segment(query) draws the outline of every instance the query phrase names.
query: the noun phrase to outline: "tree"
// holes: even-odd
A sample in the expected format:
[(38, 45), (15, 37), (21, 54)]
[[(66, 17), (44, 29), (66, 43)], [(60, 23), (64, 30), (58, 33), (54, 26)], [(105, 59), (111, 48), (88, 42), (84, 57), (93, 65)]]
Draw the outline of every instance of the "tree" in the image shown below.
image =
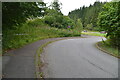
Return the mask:
[(103, 8), (103, 11), (100, 13), (98, 18), (99, 20), (98, 19), (98, 24), (101, 28), (102, 29), (106, 31), (107, 31), (107, 38), (108, 36), (110, 40), (112, 45), (120, 47), (120, 13), (119, 15), (120, 9), (120, 2), (108, 2), (110, 3), (106, 3)]
[(76, 31), (77, 29), (80, 33), (83, 29), (83, 26), (81, 20), (79, 19), (77, 19), (76, 26)]
[(3, 22), (2, 23), (4, 31), (6, 29), (13, 29), (17, 28), (13, 26), (19, 25), (25, 22), (26, 22), (27, 18), (41, 16), (42, 15), (41, 10), (42, 12), (43, 8), (39, 8), (38, 5), (43, 4), (45, 4), (43, 2), (39, 2), (38, 4), (35, 2), (3, 2), (2, 5), (2, 20)]
[(87, 24), (86, 29), (91, 30), (93, 30), (93, 24), (91, 23), (92, 24)]
[(39, 6), (39, 11), (38, 16), (44, 16), (45, 14), (46, 9), (47, 10), (46, 4), (45, 3), (41, 1), (42, 2), (37, 2), (38, 8)]
[(57, 10), (52, 9), (48, 9), (47, 11), (46, 9), (46, 14), (44, 18), (45, 23), (49, 24), (51, 27), (55, 27), (60, 28), (62, 27), (60, 23), (62, 23), (63, 17), (62, 13), (55, 11)]
[(91, 24), (92, 23), (93, 24), (93, 28), (91, 29), (98, 30), (97, 27), (98, 29), (97, 23), (96, 23), (99, 12), (103, 11), (102, 10), (102, 6), (106, 3), (102, 3), (98, 1), (94, 3), (95, 4), (88, 6), (90, 7), (84, 7), (86, 6), (81, 7), (78, 9), (72, 10), (74, 11), (69, 12), (68, 16), (76, 22), (77, 20), (77, 18), (78, 20), (80, 17), (83, 24), (84, 29), (87, 25), (87, 24)]
[(63, 16), (63, 14), (62, 13), (57, 11), (53, 9), (50, 9), (46, 10), (46, 15), (44, 17), (44, 21), (45, 23), (50, 25), (51, 27), (62, 28), (67, 28), (69, 25), (72, 29), (74, 25), (74, 21), (68, 17), (67, 16)]
[(58, 3), (60, 2), (58, 0), (54, 0), (51, 5), (52, 9), (57, 10), (55, 11), (61, 12), (61, 9), (60, 11), (62, 3)]
[(63, 16), (63, 20), (62, 23), (65, 29), (66, 28), (72, 29), (76, 26), (75, 25), (74, 21), (67, 16)]

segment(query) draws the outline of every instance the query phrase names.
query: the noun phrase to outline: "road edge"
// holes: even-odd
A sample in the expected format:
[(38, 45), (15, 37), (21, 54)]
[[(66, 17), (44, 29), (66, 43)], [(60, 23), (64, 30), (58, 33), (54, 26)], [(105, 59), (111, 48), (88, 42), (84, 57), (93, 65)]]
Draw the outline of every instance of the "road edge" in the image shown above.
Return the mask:
[[(42, 54), (45, 47), (50, 44), (57, 41), (69, 39), (67, 38), (63, 39), (60, 39), (46, 42), (46, 43), (39, 47), (37, 51), (36, 50), (35, 61), (36, 73), (35, 73), (37, 78), (41, 78), (40, 79), (44, 78), (43, 74), (41, 70), (41, 68), (44, 64), (41, 62), (40, 58), (41, 56), (40, 55)], [(40, 71), (41, 71), (41, 72), (40, 73)]]
[[(36, 71), (35, 75), (36, 73), (36, 78), (40, 79), (40, 80), (44, 78), (43, 73), (41, 70), (41, 67), (45, 66), (44, 65), (40, 58), (41, 58), (41, 54), (43, 53), (45, 47), (50, 44), (57, 41), (69, 39), (73, 39), (74, 38), (75, 39), (80, 38), (84, 38), (86, 37), (62, 37), (62, 38), (57, 40), (49, 41), (42, 45), (37, 49), (35, 57), (35, 63)], [(41, 71), (41, 72), (40, 73), (40, 71)]]
[[(104, 49), (98, 45), (100, 43), (98, 42), (94, 44), (96, 45), (95, 46), (100, 50), (110, 55), (120, 59), (120, 57), (115, 55), (112, 53)], [(100, 40), (100, 42), (101, 42), (101, 41)]]

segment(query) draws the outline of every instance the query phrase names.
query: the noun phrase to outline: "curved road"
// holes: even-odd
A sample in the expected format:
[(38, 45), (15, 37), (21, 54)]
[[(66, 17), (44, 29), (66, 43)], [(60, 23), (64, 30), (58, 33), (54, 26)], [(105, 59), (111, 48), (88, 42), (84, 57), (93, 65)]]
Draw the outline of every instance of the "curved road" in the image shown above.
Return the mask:
[(36, 51), (39, 49), (40, 45), (41, 46), (47, 42), (61, 39), (63, 38), (49, 38), (51, 39), (40, 40), (36, 42), (26, 45), (24, 47), (14, 50), (8, 52), (3, 56), (2, 57), (2, 73), (4, 78), (36, 78), (36, 70), (35, 65), (36, 67), (35, 62)]
[(42, 55), (42, 60), (43, 60), (45, 64), (43, 68), (42, 69), (45, 78), (117, 78), (118, 76), (118, 59), (97, 49), (95, 46), (95, 43), (102, 40), (102, 37), (95, 37), (91, 36), (91, 37), (84, 38), (72, 39), (63, 40), (52, 43), (48, 45), (45, 49), (43, 54)]

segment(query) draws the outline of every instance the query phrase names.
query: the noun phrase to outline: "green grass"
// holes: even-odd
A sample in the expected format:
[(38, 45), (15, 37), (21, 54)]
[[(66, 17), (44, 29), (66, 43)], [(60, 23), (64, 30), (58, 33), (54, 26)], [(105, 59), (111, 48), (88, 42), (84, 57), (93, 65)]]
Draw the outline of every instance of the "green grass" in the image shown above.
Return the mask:
[[(52, 27), (50, 27), (42, 22), (40, 19), (36, 19), (32, 21), (29, 21), (18, 28), (14, 30), (4, 30), (3, 33), (3, 52), (6, 52), (12, 49), (20, 48), (21, 47), (27, 44), (40, 40), (49, 38), (58, 37), (67, 37), (80, 36), (80, 34), (77, 30), (71, 29), (60, 29)], [(23, 35), (15, 35), (17, 34), (25, 34)]]
[(106, 51), (112, 55), (118, 57), (120, 57), (118, 54), (118, 49), (117, 48), (112, 46), (109, 42), (109, 40), (105, 40), (107, 41), (102, 42), (104, 41), (99, 42), (98, 45), (100, 48)]
[(94, 36), (98, 36), (105, 37), (107, 35), (105, 34), (104, 34), (97, 32), (94, 33), (89, 31), (90, 32), (82, 32), (82, 34)]
[[(116, 47), (114, 47), (111, 45), (109, 40), (107, 40), (103, 42), (103, 41), (97, 43), (99, 47), (112, 55), (118, 57), (120, 57), (118, 54), (119, 51), (118, 50)], [(105, 37), (106, 35), (107, 34), (103, 34), (98, 32), (91, 31), (87, 31), (89, 32), (82, 32), (82, 34), (94, 36), (98, 36)], [(119, 54), (120, 54), (120, 53), (119, 52)]]

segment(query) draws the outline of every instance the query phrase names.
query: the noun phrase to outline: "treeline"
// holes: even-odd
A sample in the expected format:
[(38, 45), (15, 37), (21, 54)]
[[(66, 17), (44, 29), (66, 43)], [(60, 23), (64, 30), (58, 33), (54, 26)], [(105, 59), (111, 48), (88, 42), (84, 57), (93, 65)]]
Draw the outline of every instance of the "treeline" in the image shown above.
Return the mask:
[(3, 31), (7, 29), (14, 29), (18, 28), (28, 20), (31, 19), (38, 18), (43, 19), (45, 24), (47, 24), (52, 27), (60, 28), (64, 28), (67, 29), (69, 25), (69, 29), (71, 29), (75, 28), (76, 25), (73, 20), (68, 17), (69, 16), (64, 16), (61, 11), (60, 8), (61, 10), (61, 3), (59, 2), (52, 2), (52, 4), (48, 7), (45, 6), (47, 5), (43, 2), (36, 2), (38, 3), (34, 2), (4, 2), (2, 6), (2, 9), (3, 13), (2, 17), (3, 23), (2, 21), (3, 27)]
[(102, 10), (102, 6), (106, 3), (104, 2), (105, 3), (99, 2), (95, 2), (94, 4), (89, 6), (90, 7), (84, 7), (86, 6), (81, 7), (78, 9), (74, 10), (70, 12), (69, 12), (68, 16), (76, 22), (76, 20), (80, 18), (82, 20), (83, 26), (85, 29), (94, 30), (99, 30), (99, 29), (96, 22), (97, 20), (98, 15)]
[(112, 46), (117, 47), (120, 52), (120, 1), (118, 2), (111, 2), (107, 3), (103, 6), (103, 10), (100, 14), (99, 12), (98, 21), (98, 27), (99, 25), (101, 29), (106, 31), (107, 33), (107, 37), (109, 41), (110, 44), (112, 44)]
[(3, 2), (2, 5), (2, 21), (3, 31), (7, 29), (15, 29), (20, 25), (26, 22), (27, 20), (28, 19), (42, 16), (45, 14), (41, 12), (44, 11), (45, 11), (46, 7), (45, 9), (46, 4), (44, 2), (40, 2), (36, 4), (35, 2)]

